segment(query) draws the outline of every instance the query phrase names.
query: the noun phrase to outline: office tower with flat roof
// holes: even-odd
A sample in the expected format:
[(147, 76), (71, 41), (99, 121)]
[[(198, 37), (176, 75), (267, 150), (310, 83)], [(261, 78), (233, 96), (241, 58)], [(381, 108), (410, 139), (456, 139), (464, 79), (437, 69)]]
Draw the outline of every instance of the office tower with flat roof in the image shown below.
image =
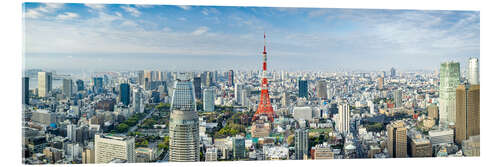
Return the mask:
[(308, 143), (309, 138), (308, 137), (309, 130), (301, 128), (295, 130), (295, 156), (297, 160), (301, 160), (305, 158), (303, 157), (307, 157), (308, 153), (309, 144)]
[(195, 96), (197, 100), (201, 100), (202, 98), (201, 80), (201, 78), (199, 77), (194, 77), (193, 81), (195, 92)]
[(113, 160), (117, 159), (124, 160), (128, 163), (135, 163), (136, 156), (135, 155), (135, 138), (130, 136), (123, 136), (111, 134), (96, 134), (94, 139), (95, 145), (95, 163), (109, 163)]
[(390, 76), (392, 77), (396, 77), (396, 69), (395, 68), (391, 68), (390, 71)]
[(138, 87), (133, 91), (133, 97), (132, 106), (134, 113), (142, 113), (144, 110), (144, 105), (142, 99), (143, 94), (142, 93), (142, 88)]
[(326, 81), (324, 80), (319, 80), (316, 84), (316, 93), (318, 98), (323, 99), (327, 99), (327, 90)]
[(410, 157), (432, 157), (432, 146), (430, 140), (426, 138), (420, 137), (411, 137), (413, 138), (409, 138), (410, 150), (409, 148), (408, 153)]
[(345, 135), (349, 134), (350, 132), (350, 108), (349, 104), (345, 103), (341, 104), (339, 104), (338, 107), (337, 126), (337, 130), (338, 128), (339, 132)]
[(84, 81), (79, 79), (79, 80), (76, 81), (77, 89), (77, 91), (83, 91), (85, 89), (84, 86)]
[[(82, 164), (91, 164), (95, 163), (95, 150), (94, 148), (84, 148), (82, 152)], [(93, 147), (93, 145), (91, 146)]]
[(171, 110), (169, 128), (169, 134), (170, 138), (169, 145), (170, 149), (169, 160), (175, 162), (198, 161), (200, 160), (199, 135), (199, 121), (196, 109), (194, 88), (190, 75), (182, 74), (177, 77), (174, 88), (173, 97), (171, 101)]
[(145, 78), (144, 74), (145, 74), (143, 70), (139, 71), (136, 72), (137, 76), (137, 79), (136, 77), (137, 82), (139, 85), (143, 85), (144, 83), (144, 76)]
[(241, 105), (242, 103), (242, 99), (243, 99), (242, 97), (243, 85), (239, 83), (236, 83), (234, 88), (234, 92), (236, 104)]
[(377, 89), (382, 90), (384, 87), (384, 78), (382, 77), (378, 77), (377, 80)]
[(388, 140), (387, 145), (389, 156), (389, 157), (394, 158), (403, 158), (407, 157), (407, 130), (405, 126), (403, 121), (395, 121), (388, 125), (387, 126), (387, 133), (388, 137), (387, 142)]
[(233, 70), (229, 70), (227, 74), (228, 74), (228, 85), (229, 87), (233, 87), (234, 85), (234, 71)]
[(457, 87), (456, 92), (456, 117), (455, 142), (461, 144), (463, 140), (467, 140), (471, 136), (480, 135), (480, 85), (470, 85), (466, 83)]
[(51, 92), (52, 88), (52, 73), (50, 72), (38, 72), (38, 93), (39, 97), (45, 97), (49, 96), (49, 92)]
[(22, 104), (24, 104), (28, 105), (29, 103), (29, 77), (22, 77)]
[(214, 89), (210, 87), (211, 88), (204, 89), (203, 94), (203, 110), (206, 112), (213, 112), (215, 108), (214, 109), (215, 97), (215, 91)]
[(468, 67), (467, 74), (468, 80), (471, 85), (479, 85), (480, 83), (479, 78), (480, 80), (479, 66), (479, 62), (478, 58), (470, 58), (468, 61)]
[(120, 86), (119, 99), (122, 104), (126, 106), (128, 106), (130, 103), (130, 85), (127, 83), (121, 83)]
[(103, 78), (101, 77), (94, 77), (93, 80), (93, 89), (94, 93), (102, 93), (104, 88), (103, 85)]
[(299, 85), (298, 83), (299, 89), (299, 97), (308, 98), (308, 87), (307, 80), (299, 80)]
[(395, 90), (393, 94), (395, 107), (398, 108), (402, 107), (402, 95), (401, 90), (397, 89), (399, 90)]
[(63, 79), (63, 93), (66, 98), (70, 98), (72, 96), (73, 88), (73, 81), (70, 79)]
[(241, 136), (236, 136), (238, 137), (233, 137), (232, 144), (233, 155), (233, 159), (236, 160), (242, 159), (246, 157), (245, 154), (245, 138)]
[(440, 74), (439, 95), (439, 124), (442, 126), (448, 126), (449, 123), (455, 123), (456, 115), (456, 89), (460, 82), (460, 64), (457, 62), (445, 62), (440, 64), (440, 71), (439, 76)]

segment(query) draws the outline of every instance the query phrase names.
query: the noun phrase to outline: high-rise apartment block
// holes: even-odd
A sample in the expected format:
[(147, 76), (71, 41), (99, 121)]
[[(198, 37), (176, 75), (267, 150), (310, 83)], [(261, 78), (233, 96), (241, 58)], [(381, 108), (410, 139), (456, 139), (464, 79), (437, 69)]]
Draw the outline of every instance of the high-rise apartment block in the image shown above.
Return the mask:
[(338, 107), (338, 112), (337, 123), (337, 128), (342, 134), (346, 135), (350, 133), (350, 108), (349, 104), (345, 103), (343, 104), (339, 104)]
[(388, 125), (387, 126), (387, 145), (389, 156), (389, 157), (394, 158), (403, 158), (407, 157), (407, 129), (405, 126), (403, 121), (395, 121)]
[(471, 136), (480, 135), (480, 85), (473, 85), (465, 84), (463, 85), (459, 85), (456, 90), (456, 124), (455, 142), (461, 144), (463, 140), (467, 139)]

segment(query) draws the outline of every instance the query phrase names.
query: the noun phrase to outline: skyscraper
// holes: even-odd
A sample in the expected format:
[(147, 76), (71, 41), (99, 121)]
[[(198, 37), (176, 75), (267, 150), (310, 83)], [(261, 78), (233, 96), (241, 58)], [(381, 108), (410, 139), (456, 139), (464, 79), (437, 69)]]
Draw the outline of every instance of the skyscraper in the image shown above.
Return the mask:
[(237, 104), (241, 105), (242, 103), (242, 95), (243, 85), (238, 83), (236, 83), (234, 88), (235, 92), (234, 95), (235, 93), (235, 99)]
[(479, 77), (480, 79), (479, 66), (479, 62), (478, 58), (470, 58), (468, 62), (468, 68), (467, 72), (468, 76), (468, 80), (471, 85), (478, 85), (480, 84)]
[(379, 77), (377, 80), (377, 89), (382, 90), (384, 86), (384, 78), (383, 77)]
[(439, 124), (443, 126), (447, 126), (450, 122), (455, 122), (456, 116), (456, 89), (460, 82), (460, 66), (458, 62), (445, 62), (441, 63), (440, 70), (439, 101)]
[(337, 123), (338, 121), (337, 127), (340, 132), (345, 135), (349, 134), (350, 132), (350, 108), (349, 104), (345, 103), (343, 104), (339, 104), (338, 107), (338, 112)]
[(326, 81), (324, 80), (319, 80), (316, 84), (317, 97), (323, 99), (327, 99), (327, 94)]
[(70, 79), (63, 79), (63, 92), (64, 96), (68, 98), (71, 97), (73, 90), (73, 81)]
[(135, 138), (130, 136), (121, 136), (110, 134), (95, 134), (95, 163), (108, 163), (116, 159), (126, 160), (126, 162), (131, 163), (135, 163), (136, 156), (135, 155)]
[(29, 104), (29, 77), (22, 77), (22, 104)]
[(398, 108), (402, 107), (402, 95), (401, 90), (397, 89), (399, 90), (395, 90), (393, 94), (394, 98), (395, 107)]
[(202, 98), (201, 82), (201, 78), (199, 77), (194, 77), (193, 83), (194, 81), (195, 96), (197, 100), (201, 100)]
[(464, 85), (459, 85), (456, 90), (456, 125), (455, 142), (461, 144), (465, 140), (469, 139), (470, 136), (480, 135), (480, 85), (472, 85), (466, 84)]
[(229, 70), (228, 73), (228, 86), (230, 87), (234, 86), (234, 71), (233, 70)]
[(142, 92), (140, 87), (138, 87), (134, 90), (133, 95), (132, 107), (135, 113), (142, 113), (144, 110), (144, 106), (142, 100)]
[(47, 97), (52, 89), (52, 73), (50, 72), (38, 72), (38, 95), (41, 97)]
[(309, 98), (308, 97), (308, 87), (307, 80), (299, 80), (299, 97)]
[(232, 144), (233, 155), (233, 159), (237, 160), (245, 158), (245, 138), (244, 138), (241, 136), (236, 136), (238, 137), (233, 137)]
[(396, 69), (395, 68), (391, 68), (390, 72), (390, 76), (393, 77), (397, 76), (396, 75)]
[(173, 96), (171, 103), (171, 111), (169, 128), (170, 142), (169, 140), (170, 150), (169, 159), (174, 162), (195, 161), (200, 161), (199, 152), (200, 152), (199, 145), (199, 128), (198, 115), (196, 110), (194, 87), (190, 77), (185, 75), (182, 75), (177, 77), (174, 89)]
[(83, 91), (85, 89), (84, 86), (84, 82), (81, 80), (77, 80), (76, 83), (77, 87), (77, 91)]
[(144, 72), (142, 69), (141, 71), (137, 71), (137, 82), (139, 85), (143, 85), (144, 83)]
[(308, 134), (309, 130), (300, 128), (295, 130), (295, 156), (297, 160), (301, 160), (304, 159), (304, 155), (306, 155), (307, 157), (308, 151)]
[(126, 106), (128, 106), (130, 103), (130, 85), (127, 83), (121, 83), (120, 86), (119, 98), (120, 102)]
[(206, 112), (213, 112), (214, 110), (215, 94), (215, 90), (212, 88), (206, 88), (208, 89), (204, 89), (203, 94), (203, 110)]
[(93, 89), (95, 93), (102, 93), (103, 91), (103, 78), (101, 77), (94, 77), (93, 80)]
[(387, 131), (388, 139), (387, 146), (389, 154), (389, 157), (394, 158), (403, 158), (407, 157), (407, 139), (406, 128), (403, 121), (395, 121), (388, 125), (387, 126)]

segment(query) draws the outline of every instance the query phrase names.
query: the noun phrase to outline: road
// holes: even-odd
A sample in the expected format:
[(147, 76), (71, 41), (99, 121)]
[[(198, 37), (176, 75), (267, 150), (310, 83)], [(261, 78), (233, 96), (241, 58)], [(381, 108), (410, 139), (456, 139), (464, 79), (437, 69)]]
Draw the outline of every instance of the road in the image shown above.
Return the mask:
[(129, 133), (130, 132), (134, 132), (138, 127), (140, 125), (144, 122), (143, 121), (151, 117), (153, 113), (157, 112), (156, 108), (155, 110), (154, 108), (153, 111), (149, 112), (149, 114), (144, 117), (144, 118), (139, 121), (138, 122), (137, 124), (130, 128), (129, 129), (126, 133), (124, 133), (125, 135)]

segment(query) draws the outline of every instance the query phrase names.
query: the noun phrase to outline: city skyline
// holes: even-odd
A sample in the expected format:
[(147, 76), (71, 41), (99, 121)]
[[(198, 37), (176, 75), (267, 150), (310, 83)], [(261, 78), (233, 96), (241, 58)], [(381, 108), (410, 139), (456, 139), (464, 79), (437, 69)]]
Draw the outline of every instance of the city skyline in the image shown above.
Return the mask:
[[(234, 7), (200, 6), (147, 5), (59, 4), (25, 3), (24, 9), (25, 45), (25, 68), (38, 68), (61, 71), (99, 71), (151, 69), (180, 70), (194, 70), (224, 68), (259, 69), (258, 60), (262, 42), (262, 33), (266, 32), (272, 40), (268, 41), (270, 60), (274, 69), (328, 71), (343, 71), (388, 69), (387, 63), (399, 70), (436, 70), (440, 61), (461, 60), (459, 64), (466, 64), (464, 60), (470, 57), (479, 57), (479, 12), (475, 11), (388, 10), (368, 9)], [(177, 65), (188, 61), (189, 65)]]

